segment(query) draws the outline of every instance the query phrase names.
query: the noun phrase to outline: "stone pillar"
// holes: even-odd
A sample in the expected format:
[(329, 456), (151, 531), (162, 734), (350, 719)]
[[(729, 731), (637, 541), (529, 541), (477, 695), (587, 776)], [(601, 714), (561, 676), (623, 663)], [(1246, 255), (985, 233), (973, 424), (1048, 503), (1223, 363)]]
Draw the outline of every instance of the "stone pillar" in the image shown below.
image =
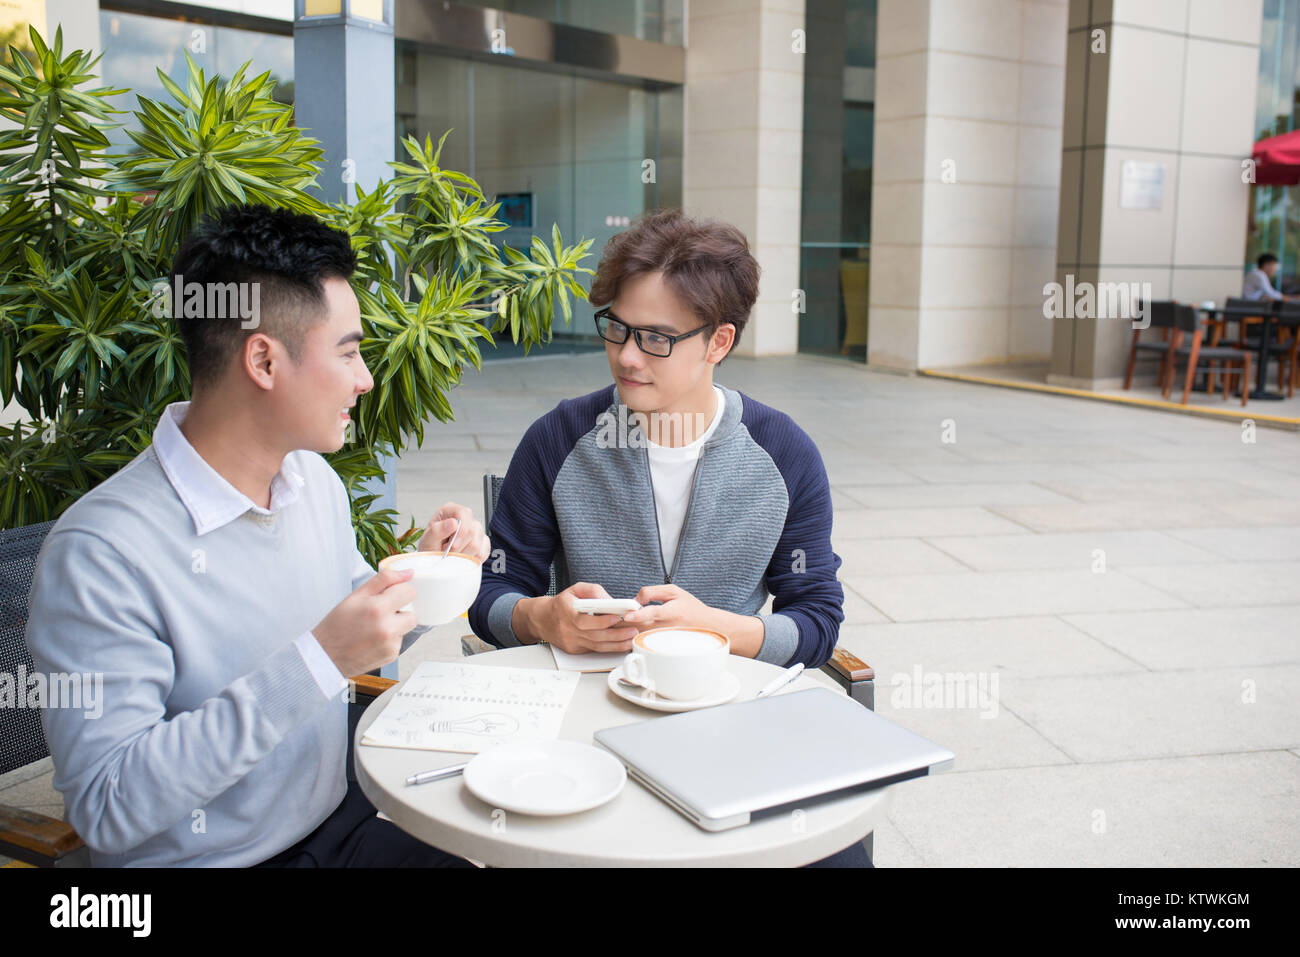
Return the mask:
[(879, 0), (872, 208), (868, 365), (899, 370), (1047, 359), (1051, 328), (1042, 315), (1042, 286), (1053, 277), (1063, 101), (1066, 16), (1065, 0)]
[(688, 3), (685, 103), (683, 206), (687, 214), (730, 222), (744, 232), (761, 267), (759, 297), (736, 351), (745, 355), (791, 354), (797, 351), (798, 313), (791, 307), (799, 284), (799, 261), (804, 57), (816, 51), (802, 52), (804, 0), (738, 0), (729, 4)]
[[(1065, 290), (1093, 283), (1094, 299), (1117, 300), (1122, 289), (1148, 289), (1152, 298), (1197, 303), (1241, 294), (1249, 192), (1241, 164), (1251, 156), (1263, 0), (1241, 0), (1230, 4), (1204, 0), (1070, 0), (1065, 119), (1061, 172), (1057, 281)], [(1124, 317), (1099, 318), (1095, 306), (1054, 318), (1050, 383), (1087, 388), (1114, 388), (1121, 385), (1134, 324)]]
[(390, 179), (393, 171), (386, 164), (395, 158), (395, 62), (392, 0), (295, 0), (294, 47), (295, 124), (322, 142), (325, 153), (317, 194), (325, 202), (354, 199), (353, 182), (368, 190), (381, 178)]

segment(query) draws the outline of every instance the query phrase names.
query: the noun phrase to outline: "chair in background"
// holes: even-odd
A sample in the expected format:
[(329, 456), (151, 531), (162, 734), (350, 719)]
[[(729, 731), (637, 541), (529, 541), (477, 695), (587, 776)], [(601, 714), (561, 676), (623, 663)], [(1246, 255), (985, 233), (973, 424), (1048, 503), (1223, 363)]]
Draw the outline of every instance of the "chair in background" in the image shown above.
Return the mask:
[(1170, 373), (1170, 363), (1174, 341), (1174, 309), (1177, 304), (1173, 301), (1152, 301), (1148, 303), (1149, 311), (1150, 327), (1161, 330), (1161, 339), (1157, 341), (1141, 341), (1142, 329), (1134, 329), (1129, 353), (1123, 389), (1130, 390), (1137, 359), (1151, 357), (1159, 360), (1157, 375), (1157, 387), (1164, 388), (1167, 377)]
[(1284, 370), (1286, 374), (1286, 393), (1288, 398), (1294, 397), (1297, 374), (1300, 373), (1300, 301), (1281, 302), (1278, 312), (1278, 323), (1280, 329), (1288, 331), (1290, 335), (1289, 341), (1277, 344), (1279, 364), (1279, 392), (1283, 387), (1282, 381)]
[(1222, 340), (1227, 333), (1226, 326), (1234, 322), (1238, 324), (1237, 336), (1229, 344), (1244, 348), (1248, 340), (1249, 327), (1262, 323), (1265, 315), (1273, 308), (1271, 303), (1237, 297), (1227, 297), (1224, 302), (1223, 312), (1216, 321), (1216, 334), (1211, 338), (1210, 345), (1217, 346), (1224, 344)]
[[(48, 522), (0, 532), (0, 674), (34, 674), (35, 668), (25, 641), (29, 592), (41, 544), (55, 522)], [(48, 815), (0, 804), (0, 856), (9, 857), (30, 867), (89, 867), (89, 851), (73, 827)], [(23, 707), (0, 707), (0, 775), (45, 759), (49, 754), (38, 709)], [(355, 700), (352, 709), (363, 707), (393, 684), (392, 680), (363, 674), (350, 679)]]
[[(1279, 393), (1285, 389), (1288, 397), (1294, 397), (1297, 348), (1300, 344), (1300, 301), (1274, 301), (1271, 310), (1277, 323), (1278, 339), (1269, 343), (1265, 358), (1277, 361), (1277, 386)], [(1243, 335), (1235, 344), (1237, 348), (1253, 353), (1258, 361), (1259, 340), (1263, 326), (1250, 335), (1243, 325)], [(1257, 322), (1263, 322), (1263, 315), (1255, 317)]]
[[(1174, 311), (1175, 335), (1169, 370), (1163, 390), (1163, 396), (1169, 399), (1179, 359), (1186, 359), (1187, 367), (1181, 404), (1187, 404), (1196, 370), (1203, 363), (1224, 362), (1223, 396), (1227, 400), (1229, 377), (1239, 376), (1242, 406), (1247, 403), (1252, 355), (1234, 346), (1202, 346), (1205, 329), (1194, 308), (1188, 305), (1177, 305)], [(1182, 342), (1190, 336), (1190, 345)]]

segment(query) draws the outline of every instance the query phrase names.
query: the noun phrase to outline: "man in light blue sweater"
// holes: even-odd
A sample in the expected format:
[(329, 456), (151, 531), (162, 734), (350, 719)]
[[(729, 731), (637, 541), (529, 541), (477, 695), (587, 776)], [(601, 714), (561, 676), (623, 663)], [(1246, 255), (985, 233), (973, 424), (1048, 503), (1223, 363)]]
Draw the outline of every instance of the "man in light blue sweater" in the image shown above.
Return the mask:
[[(186, 239), (174, 264), (173, 287), (186, 295), (172, 305), (189, 355), (193, 401), (170, 405), (158, 421), (152, 446), (69, 508), (45, 540), (33, 583), (26, 639), (39, 672), (103, 675), (102, 717), (67, 708), (46, 708), (41, 715), (68, 821), (86, 842), (96, 865), (464, 865), (382, 820), (345, 776), (348, 736), (347, 678), (390, 662), (422, 632), (404, 607), (414, 596), (409, 572), (373, 572), (356, 549), (347, 491), (320, 453), (342, 448), (352, 406), (374, 383), (358, 351), (362, 330), (357, 300), (348, 283), (356, 262), (348, 236), (306, 216), (249, 205), (225, 210)], [(458, 549), (486, 559), (490, 545), (468, 508), (448, 502), (429, 522), (420, 547), (441, 549), (454, 532)], [(212, 288), (235, 283), (242, 310), (213, 309)], [(191, 289), (210, 291), (191, 302)]]

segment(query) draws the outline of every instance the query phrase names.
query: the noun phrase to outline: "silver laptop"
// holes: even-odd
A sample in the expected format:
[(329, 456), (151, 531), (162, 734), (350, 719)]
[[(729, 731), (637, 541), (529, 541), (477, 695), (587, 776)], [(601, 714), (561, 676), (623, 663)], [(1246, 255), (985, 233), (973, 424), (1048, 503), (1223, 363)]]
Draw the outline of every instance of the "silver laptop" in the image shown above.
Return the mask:
[(719, 831), (749, 823), (752, 817), (810, 805), (810, 799), (829, 800), (848, 792), (863, 790), (952, 768), (954, 753), (879, 716), (851, 698), (826, 689), (810, 689), (642, 721), (597, 732), (593, 739), (620, 759), (634, 778), (705, 830)]

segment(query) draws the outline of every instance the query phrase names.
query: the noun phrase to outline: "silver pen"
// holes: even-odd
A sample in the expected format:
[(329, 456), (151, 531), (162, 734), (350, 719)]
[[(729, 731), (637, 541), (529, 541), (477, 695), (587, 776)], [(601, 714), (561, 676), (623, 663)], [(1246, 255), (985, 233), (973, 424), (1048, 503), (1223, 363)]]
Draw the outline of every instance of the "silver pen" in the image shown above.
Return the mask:
[(781, 675), (774, 679), (762, 688), (754, 697), (758, 698), (766, 696), (778, 690), (796, 679), (804, 669), (803, 663), (798, 663), (784, 671)]
[(406, 785), (417, 785), (455, 776), (461, 774), (468, 764), (467, 763), (451, 766), (445, 768), (421, 772), (406, 778)]

